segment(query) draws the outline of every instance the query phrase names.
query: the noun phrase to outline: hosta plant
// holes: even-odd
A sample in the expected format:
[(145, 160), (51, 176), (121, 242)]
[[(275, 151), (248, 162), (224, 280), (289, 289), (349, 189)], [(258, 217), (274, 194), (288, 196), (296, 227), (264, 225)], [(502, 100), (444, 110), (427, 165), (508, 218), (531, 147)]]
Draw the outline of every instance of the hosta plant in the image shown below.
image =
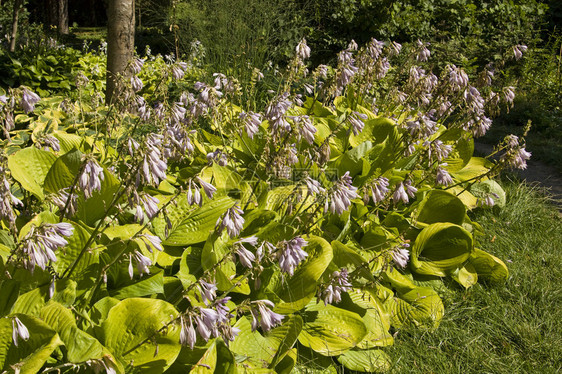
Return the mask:
[(384, 44), (375, 40), (360, 50), (353, 43), (340, 54), (337, 67), (321, 66), (309, 73), (305, 62), (310, 52), (304, 40), (263, 110), (246, 93), (256, 89), (261, 74), (256, 70), (250, 87), (242, 87), (237, 80), (218, 74), (175, 96), (188, 65), (179, 61), (159, 62), (158, 80), (147, 92), (143, 72), (151, 62), (133, 61), (121, 85), (120, 100), (110, 107), (54, 97), (41, 98), (24, 86), (0, 95), (3, 131), (1, 159), (0, 302), (0, 367), (7, 372), (222, 372), (249, 371), (289, 373), (303, 358), (326, 365), (341, 365), (352, 370), (371, 372), (388, 370), (392, 361), (383, 348), (394, 343), (394, 332), (408, 328), (436, 329), (445, 311), (440, 297), (456, 284), (467, 289), (481, 279), (498, 283), (509, 275), (503, 261), (479, 249), (480, 226), (469, 217), (470, 210), (505, 203), (505, 194), (492, 178), (505, 166), (524, 167), (529, 155), (520, 139), (511, 135), (496, 149), (503, 155), (495, 161), (473, 156), (474, 138), (485, 133), (500, 102), (513, 100), (511, 87), (495, 93), (490, 84), (492, 69), (485, 71), (472, 86), (465, 72), (451, 65), (435, 76), (427, 62), (431, 54), (423, 42), (413, 46), (396, 69), (389, 63), (402, 49), (397, 43)]

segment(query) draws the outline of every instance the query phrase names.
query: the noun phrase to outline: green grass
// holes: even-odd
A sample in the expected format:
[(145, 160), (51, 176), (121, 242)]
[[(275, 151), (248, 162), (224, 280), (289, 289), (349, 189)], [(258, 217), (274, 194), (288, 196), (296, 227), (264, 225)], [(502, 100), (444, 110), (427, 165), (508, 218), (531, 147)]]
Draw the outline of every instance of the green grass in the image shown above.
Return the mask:
[(393, 373), (556, 373), (562, 371), (562, 220), (559, 213), (536, 188), (510, 182), (504, 185), (508, 195), (508, 205), (503, 209), (477, 213), (476, 219), (485, 228), (486, 236), (480, 239), (482, 248), (505, 261), (510, 271), (509, 279), (502, 285), (478, 284), (467, 291), (459, 289), (450, 297), (445, 300), (446, 313), (439, 328), (434, 332), (412, 331), (398, 333), (394, 346), (387, 351), (394, 360)]

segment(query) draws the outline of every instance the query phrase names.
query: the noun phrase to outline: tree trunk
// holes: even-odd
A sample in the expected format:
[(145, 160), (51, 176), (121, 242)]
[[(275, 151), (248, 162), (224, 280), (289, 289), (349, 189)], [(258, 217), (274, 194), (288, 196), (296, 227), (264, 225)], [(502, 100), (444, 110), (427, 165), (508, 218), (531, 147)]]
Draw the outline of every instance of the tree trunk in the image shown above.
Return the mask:
[(68, 4), (68, 0), (57, 0), (58, 5), (57, 20), (58, 33), (61, 35), (69, 35), (69, 25)]
[(134, 48), (134, 29), (135, 23), (134, 4), (134, 0), (109, 0), (108, 10), (107, 59), (106, 94), (106, 103), (110, 104), (114, 100), (114, 96), (118, 91), (118, 77), (123, 75), (129, 61), (133, 58)]
[(10, 52), (14, 52), (15, 50), (17, 39), (17, 32), (18, 26), (19, 12), (20, 12), (23, 0), (15, 0), (14, 3), (13, 14), (12, 31), (10, 41)]

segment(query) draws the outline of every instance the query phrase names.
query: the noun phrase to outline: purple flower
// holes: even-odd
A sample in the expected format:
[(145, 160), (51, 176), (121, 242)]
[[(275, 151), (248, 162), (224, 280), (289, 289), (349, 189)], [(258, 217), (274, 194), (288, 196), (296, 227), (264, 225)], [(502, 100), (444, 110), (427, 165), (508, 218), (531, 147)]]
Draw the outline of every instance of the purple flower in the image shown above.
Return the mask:
[(135, 250), (131, 256), (130, 254), (130, 260), (128, 269), (130, 278), (133, 279), (134, 272), (132, 262), (134, 258), (136, 265), (138, 271), (141, 276), (144, 274), (149, 274), (150, 272), (148, 267), (152, 265), (152, 261), (141, 253), (139, 251)]
[(261, 115), (253, 112), (244, 113), (246, 112), (241, 112), (239, 117), (243, 122), (245, 126), (245, 130), (249, 138), (252, 139), (255, 134), (259, 131), (259, 127), (261, 123)]
[(154, 218), (157, 214), (159, 209), (158, 210), (158, 206), (159, 200), (158, 199), (148, 194), (142, 194), (140, 199), (142, 203), (147, 216), (150, 219)]
[(139, 74), (141, 71), (144, 64), (144, 60), (140, 58), (134, 58), (130, 65), (130, 70), (131, 70), (133, 74)]
[(292, 276), (296, 267), (308, 256), (308, 253), (303, 250), (302, 248), (309, 244), (307, 241), (300, 237), (296, 237), (291, 240), (282, 242), (283, 249), (279, 256), (279, 265), (282, 271)]
[(303, 115), (299, 116), (291, 117), (295, 123), (295, 124), (299, 125), (298, 129), (299, 133), (309, 144), (313, 144), (314, 140), (314, 136), (317, 131), (316, 127), (314, 127), (310, 118), (308, 115)]
[(74, 229), (72, 225), (68, 223), (60, 223), (56, 224), (43, 224), (37, 227), (33, 226), (23, 239), (23, 253), (27, 256), (26, 264), (29, 269), (33, 270), (36, 265), (44, 270), (49, 261), (57, 262), (54, 251), (67, 245), (68, 241), (63, 237), (68, 237), (72, 235)]
[(162, 153), (158, 147), (162, 145), (163, 136), (158, 134), (149, 134), (145, 143), (147, 152), (143, 159), (139, 172), (138, 179), (142, 178), (148, 184), (155, 185), (157, 186), (160, 182), (166, 178), (167, 162), (162, 156)]
[(219, 218), (217, 221), (216, 227), (218, 227), (219, 232), (226, 228), (228, 234), (231, 238), (238, 236), (243, 227), (244, 222), (244, 218), (240, 215), (244, 213), (237, 205), (232, 206), (234, 207), (228, 209), (224, 215), (222, 220)]
[(446, 69), (448, 73), (449, 77), (448, 79), (451, 86), (454, 91), (459, 91), (463, 88), (467, 86), (469, 82), (469, 77), (463, 69), (459, 68), (454, 65), (447, 65)]
[(321, 186), (319, 182), (309, 177), (305, 177), (305, 182), (307, 186), (307, 194), (309, 195), (313, 195), (323, 193), (325, 193), (326, 190)]
[(18, 338), (20, 338), (26, 341), (30, 338), (30, 334), (28, 330), (24, 324), (20, 321), (18, 317), (13, 317), (12, 322), (13, 331), (12, 336), (14, 345), (17, 347), (18, 345)]
[(409, 260), (409, 251), (408, 249), (410, 245), (406, 243), (404, 243), (399, 246), (395, 247), (392, 253), (392, 256), (393, 260), (397, 266), (401, 268), (405, 268), (406, 267)]
[(297, 56), (300, 60), (304, 60), (309, 58), (310, 57), (311, 49), (307, 46), (305, 37), (299, 43), (296, 48), (296, 52)]
[(268, 308), (273, 308), (274, 304), (268, 300), (259, 300), (251, 303), (257, 306), (257, 309), (255, 306), (251, 309), (251, 313), (253, 318), (252, 323), (252, 330), (255, 331), (258, 326), (258, 322), (262, 330), (266, 332), (270, 330), (281, 323), (285, 316), (274, 312)]
[(352, 287), (348, 279), (348, 272), (346, 268), (343, 268), (339, 271), (334, 271), (331, 276), (329, 284), (320, 292), (320, 298), (324, 301), (325, 305), (335, 303), (341, 302), (341, 293), (349, 291)]
[[(369, 54), (369, 55), (373, 60), (377, 60), (381, 54), (383, 50), (384, 44), (385, 43), (374, 38), (372, 38), (370, 42), (367, 46), (367, 50)], [(401, 47), (401, 45), (397, 43), (394, 44), (396, 45), (392, 45), (391, 44), (392, 48), (397, 48), (398, 52), (400, 51)]]
[(402, 182), (400, 182), (397, 186), (397, 187), (393, 195), (393, 199), (396, 204), (399, 200), (402, 200), (405, 204), (408, 203), (409, 199), (404, 188), (404, 186)]
[(26, 114), (31, 113), (34, 109), (36, 104), (40, 101), (40, 97), (37, 94), (25, 88), (23, 89), (21, 105)]
[(243, 245), (239, 245), (236, 251), (236, 254), (238, 254), (240, 262), (242, 263), (242, 265), (248, 268), (252, 268), (254, 264), (252, 264), (255, 260), (255, 255), (244, 247)]
[(515, 97), (515, 88), (511, 86), (509, 86), (503, 88), (504, 98), (505, 102), (509, 104), (513, 103), (513, 101)]
[(83, 171), (78, 180), (80, 189), (84, 192), (85, 198), (88, 199), (92, 196), (93, 191), (100, 191), (102, 186), (101, 185), (101, 181), (104, 179), (103, 168), (99, 166), (95, 160), (89, 159), (86, 163), (84, 167)]
[(331, 212), (340, 215), (349, 208), (351, 204), (351, 200), (358, 197), (356, 192), (357, 188), (352, 185), (352, 179), (349, 175), (349, 172), (346, 172), (339, 181), (337, 181), (333, 190), (329, 196), (329, 205), (326, 199), (326, 205), (325, 209), (329, 208)]
[(132, 76), (130, 80), (131, 80), (131, 86), (134, 92), (138, 92), (139, 91), (143, 88), (143, 84), (140, 78), (136, 76)]
[(348, 118), (349, 121), (354, 135), (357, 135), (362, 132), (363, 129), (365, 125), (364, 121), (368, 118), (366, 114), (359, 113), (354, 111)]
[(209, 167), (214, 162), (218, 163), (221, 166), (225, 166), (228, 164), (228, 160), (227, 155), (220, 150), (217, 149), (216, 151), (208, 153), (206, 157), (209, 162)]
[(513, 47), (513, 52), (515, 60), (520, 60), (518, 59), (522, 58), (524, 52), (526, 52), (528, 48), (526, 45), (516, 45), (514, 46)]
[(448, 164), (444, 163), (437, 167), (437, 173), (436, 180), (437, 184), (441, 185), (446, 186), (453, 183), (453, 180), (451, 176), (446, 169), (445, 169), (440, 166), (445, 166)]
[(370, 188), (371, 190), (371, 197), (373, 201), (374, 205), (384, 200), (385, 196), (388, 192), (389, 181), (387, 178), (383, 177), (378, 177), (373, 183)]
[(400, 51), (401, 51), (402, 45), (396, 42), (392, 41), (389, 46), (390, 47), (389, 56), (395, 56), (399, 55)]
[(138, 236), (145, 244), (146, 245), (148, 250), (152, 253), (152, 248), (154, 248), (161, 252), (163, 251), (162, 242), (162, 241), (158, 236), (146, 234), (142, 234)]
[(203, 189), (208, 198), (212, 199), (214, 194), (217, 190), (217, 188), (213, 186), (213, 185), (202, 180), (201, 178), (197, 177), (197, 180)]
[(210, 283), (205, 281), (201, 278), (199, 281), (199, 286), (201, 297), (203, 301), (207, 306), (209, 302), (211, 302), (216, 298), (216, 294), (217, 288), (216, 284), (213, 282)]
[(519, 169), (526, 169), (527, 165), (526, 160), (530, 159), (532, 154), (531, 153), (526, 151), (524, 148), (520, 148), (516, 153), (512, 163), (511, 166), (512, 166)]
[(426, 61), (430, 58), (431, 53), (428, 48), (427, 50), (427, 45), (429, 45), (429, 43), (424, 43), (422, 42), (418, 39), (416, 43), (419, 50), (417, 57), (416, 56), (417, 61), (423, 62)]
[(188, 185), (187, 198), (187, 202), (190, 206), (196, 204), (200, 206), (202, 206), (202, 196), (201, 196), (199, 187), (195, 186), (194, 185), (192, 180), (190, 180)]
[(172, 66), (172, 75), (175, 80), (181, 80), (184, 76), (188, 66), (187, 63), (183, 62), (178, 62)]
[(208, 308), (203, 308), (199, 307), (200, 316), (196, 316), (197, 326), (197, 330), (206, 342), (210, 337), (212, 333), (216, 330), (216, 324), (218, 320), (219, 316), (215, 310)]
[(417, 187), (416, 189), (413, 185), (412, 187), (412, 181), (410, 180), (406, 180), (404, 183), (405, 189), (406, 187), (406, 192), (409, 196), (410, 198), (414, 198), (416, 193), (417, 193)]
[(289, 95), (288, 91), (276, 97), (266, 108), (265, 117), (268, 119), (272, 126), (272, 130), (276, 132), (280, 130), (287, 132), (291, 130), (291, 125), (286, 121), (285, 114), (292, 104), (292, 102), (288, 99)]
[(196, 332), (191, 317), (189, 317), (189, 323), (187, 323), (185, 316), (181, 316), (180, 319), (181, 328), (180, 335), (180, 344), (185, 346), (189, 346), (193, 350), (195, 344), (197, 339)]
[(478, 199), (477, 204), (483, 206), (487, 206), (491, 207), (495, 205), (495, 201), (494, 198), (497, 199), (499, 199), (499, 195), (498, 195), (495, 193), (490, 193), (485, 196), (484, 200)]

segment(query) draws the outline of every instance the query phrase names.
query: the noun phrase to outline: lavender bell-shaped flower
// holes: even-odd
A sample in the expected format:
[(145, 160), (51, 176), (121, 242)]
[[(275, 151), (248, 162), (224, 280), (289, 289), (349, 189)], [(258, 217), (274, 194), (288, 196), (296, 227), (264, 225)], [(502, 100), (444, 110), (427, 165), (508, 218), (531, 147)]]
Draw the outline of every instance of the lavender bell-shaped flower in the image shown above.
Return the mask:
[(59, 223), (55, 224), (44, 224), (38, 227), (33, 226), (24, 238), (22, 247), (23, 251), (27, 258), (27, 267), (32, 271), (37, 265), (44, 270), (47, 265), (50, 261), (56, 262), (57, 258), (54, 252), (59, 248), (66, 246), (69, 242), (63, 237), (68, 237), (72, 235), (74, 229), (72, 225), (68, 223)]
[(335, 187), (329, 197), (329, 205), (326, 199), (326, 209), (329, 207), (330, 212), (340, 215), (349, 208), (351, 204), (351, 200), (358, 197), (357, 192), (357, 187), (352, 186), (352, 178), (347, 171), (338, 182), (337, 180)]
[(21, 105), (26, 114), (31, 113), (34, 109), (36, 104), (40, 101), (40, 97), (36, 94), (33, 92), (29, 90), (24, 88), (23, 90), (22, 97)]
[(202, 180), (201, 178), (197, 177), (196, 179), (199, 183), (203, 189), (204, 193), (206, 194), (209, 199), (212, 199), (214, 194), (217, 190), (217, 188), (213, 186), (213, 185)]
[(207, 305), (215, 300), (216, 296), (217, 286), (214, 282), (206, 282), (205, 280), (201, 279), (200, 278), (199, 283), (200, 294), (204, 303)]
[(410, 253), (408, 249), (411, 246), (407, 243), (403, 243), (395, 248), (392, 252), (392, 257), (394, 262), (397, 266), (401, 268), (405, 268), (406, 267), (409, 260)]
[(19, 343), (18, 340), (20, 338), (26, 341), (30, 338), (30, 334), (28, 330), (24, 324), (20, 321), (18, 317), (13, 317), (12, 321), (12, 325), (13, 329), (12, 336), (14, 345), (17, 347)]
[(341, 302), (341, 293), (351, 290), (352, 286), (349, 282), (348, 277), (348, 272), (346, 268), (343, 268), (339, 271), (334, 271), (331, 276), (330, 283), (326, 287), (320, 294), (320, 298), (324, 301), (325, 305), (335, 303)]
[(404, 204), (408, 203), (409, 199), (404, 188), (404, 186), (402, 182), (400, 182), (397, 186), (395, 191), (393, 195), (393, 199), (395, 203), (396, 203), (401, 200), (402, 200)]
[(186, 62), (178, 62), (172, 66), (172, 75), (175, 81), (176, 80), (181, 80), (184, 76), (188, 66)]
[(375, 180), (371, 186), (371, 197), (374, 203), (376, 204), (384, 200), (386, 195), (388, 192), (389, 180), (384, 177), (380, 177)]
[(444, 163), (437, 167), (436, 176), (436, 180), (437, 184), (444, 186), (446, 186), (453, 183), (453, 180), (451, 176), (446, 169), (442, 168), (448, 164)]
[(274, 312), (270, 308), (274, 308), (274, 304), (268, 300), (259, 300), (252, 303), (257, 306), (257, 311), (256, 308), (252, 308), (251, 313), (253, 318), (252, 323), (252, 330), (254, 331), (257, 329), (258, 325), (261, 326), (262, 330), (266, 332), (270, 330), (281, 323), (285, 316)]
[(354, 111), (348, 118), (349, 121), (354, 135), (357, 135), (362, 132), (365, 125), (363, 121), (367, 119), (368, 118), (366, 114), (361, 113), (357, 112)]
[(298, 58), (302, 60), (308, 59), (310, 56), (311, 51), (310, 47), (307, 46), (305, 37), (299, 43), (296, 48), (296, 53)]
[(261, 123), (261, 115), (253, 112), (244, 113), (246, 112), (240, 112), (239, 118), (243, 121), (245, 128), (247, 134), (250, 139), (253, 139), (254, 135), (259, 131), (259, 127)]
[(142, 234), (138, 236), (144, 242), (147, 247), (147, 248), (152, 254), (152, 248), (154, 248), (161, 252), (163, 251), (162, 242), (162, 241), (158, 236), (146, 234)]
[(296, 267), (308, 256), (308, 253), (303, 250), (302, 248), (309, 244), (307, 241), (300, 237), (296, 237), (291, 240), (282, 242), (283, 249), (279, 256), (279, 265), (282, 271), (292, 276)]
[(103, 168), (97, 164), (96, 160), (89, 159), (86, 163), (82, 173), (80, 176), (78, 181), (80, 189), (84, 192), (86, 199), (91, 198), (93, 191), (100, 191), (102, 186), (101, 185), (101, 181), (104, 179)]
[(244, 218), (240, 215), (244, 213), (237, 205), (232, 206), (234, 207), (228, 209), (221, 221), (220, 217), (217, 221), (216, 227), (221, 231), (226, 228), (228, 235), (232, 238), (238, 236), (243, 227), (244, 222)]
[(186, 320), (186, 317), (182, 316), (180, 318), (181, 331), (180, 332), (180, 343), (184, 346), (189, 346), (193, 350), (195, 344), (197, 339), (196, 333), (191, 316), (189, 316), (189, 324)]
[(135, 75), (130, 78), (131, 84), (131, 86), (134, 92), (136, 92), (140, 91), (143, 87), (143, 83), (140, 78)]

